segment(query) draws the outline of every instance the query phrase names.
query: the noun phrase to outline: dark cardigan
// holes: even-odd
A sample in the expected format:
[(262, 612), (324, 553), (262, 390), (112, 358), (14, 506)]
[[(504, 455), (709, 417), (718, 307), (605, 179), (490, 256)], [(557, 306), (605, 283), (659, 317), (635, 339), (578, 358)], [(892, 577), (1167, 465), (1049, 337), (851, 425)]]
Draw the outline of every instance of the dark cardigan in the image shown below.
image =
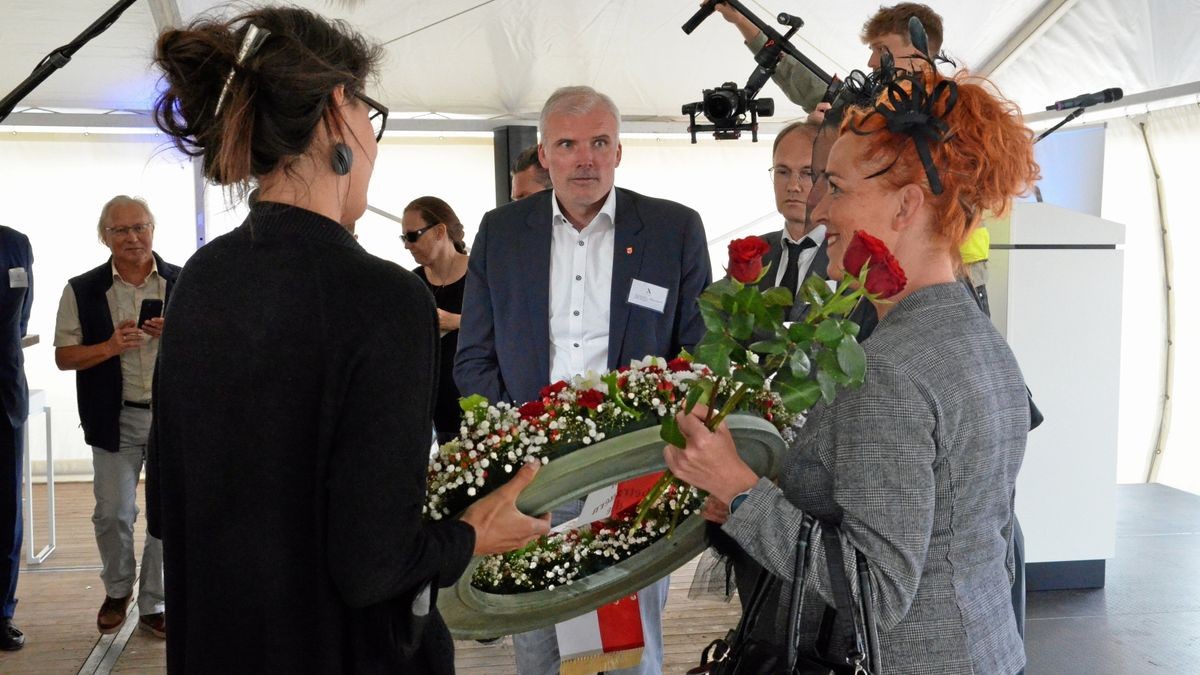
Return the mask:
[(365, 252), (339, 224), (298, 208), (259, 202), (241, 227), (201, 248), (189, 261), (172, 296), (156, 377), (156, 411), (148, 483), (148, 517), (164, 541), (166, 595), (170, 613), (167, 668), (171, 673), (262, 672), (453, 672), (453, 645), (435, 609), (416, 649), (404, 649), (412, 598), (423, 584), (450, 585), (462, 574), (474, 548), (474, 530), (458, 521), (429, 524), (422, 521), (437, 354), (437, 322), (431, 295), (413, 274)]

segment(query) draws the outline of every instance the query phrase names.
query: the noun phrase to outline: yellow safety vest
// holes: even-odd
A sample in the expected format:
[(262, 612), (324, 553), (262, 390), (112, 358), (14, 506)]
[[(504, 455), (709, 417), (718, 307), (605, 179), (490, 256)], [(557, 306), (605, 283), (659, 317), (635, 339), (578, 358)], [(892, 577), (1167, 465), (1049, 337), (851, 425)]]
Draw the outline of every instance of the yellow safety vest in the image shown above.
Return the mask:
[(960, 246), (960, 253), (964, 264), (970, 264), (987, 260), (989, 255), (990, 239), (989, 229), (982, 222), (968, 237), (964, 243)]

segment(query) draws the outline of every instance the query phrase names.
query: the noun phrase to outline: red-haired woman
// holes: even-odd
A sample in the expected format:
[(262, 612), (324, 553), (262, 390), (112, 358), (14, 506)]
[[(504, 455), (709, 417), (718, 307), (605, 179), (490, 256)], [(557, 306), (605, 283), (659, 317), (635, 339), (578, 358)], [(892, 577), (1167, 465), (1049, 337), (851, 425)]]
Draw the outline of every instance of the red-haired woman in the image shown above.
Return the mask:
[[(1014, 107), (961, 73), (952, 80), (918, 75), (893, 84), (874, 108), (849, 113), (828, 162), (829, 192), (813, 214), (827, 229), (831, 278), (841, 277), (844, 255), (856, 230), (884, 241), (908, 275), (907, 286), (889, 300), (875, 304), (881, 321), (864, 347), (869, 361), (864, 385), (812, 410), (776, 485), (758, 477), (739, 461), (727, 430), (709, 433), (695, 416), (680, 419), (688, 447), (665, 449), (668, 465), (680, 477), (713, 495), (706, 513), (775, 576), (778, 611), (758, 620), (782, 652), (790, 638), (786, 618), (793, 586), (797, 544), (804, 514), (840, 522), (847, 578), (857, 580), (856, 550), (867, 560), (881, 655), (873, 673), (1016, 673), (1026, 661), (1010, 603), (1013, 491), (1029, 428), (1029, 407), (1021, 373), (1011, 351), (958, 279), (959, 246), (987, 210), (1000, 213), (1038, 177), (1029, 134)], [(846, 654), (846, 624), (825, 643), (817, 643), (825, 603), (835, 606), (823, 537), (813, 537), (803, 585), (809, 601), (801, 615), (796, 646), (801, 654), (838, 658)]]

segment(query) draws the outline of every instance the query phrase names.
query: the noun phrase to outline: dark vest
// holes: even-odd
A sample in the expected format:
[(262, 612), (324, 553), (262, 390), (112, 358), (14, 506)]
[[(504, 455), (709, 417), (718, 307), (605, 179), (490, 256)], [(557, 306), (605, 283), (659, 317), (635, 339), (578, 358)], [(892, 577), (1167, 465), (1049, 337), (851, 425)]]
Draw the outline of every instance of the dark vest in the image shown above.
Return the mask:
[[(86, 444), (113, 452), (119, 451), (119, 417), (122, 406), (123, 384), (120, 357), (116, 356), (90, 368), (76, 371), (78, 408)], [(82, 334), (82, 345), (92, 345), (102, 343), (110, 338), (115, 331), (106, 295), (113, 282), (112, 273), (112, 258), (97, 268), (69, 280), (69, 284), (75, 294)], [(166, 263), (155, 253), (158, 274), (165, 279), (165, 302), (180, 272), (180, 268)]]

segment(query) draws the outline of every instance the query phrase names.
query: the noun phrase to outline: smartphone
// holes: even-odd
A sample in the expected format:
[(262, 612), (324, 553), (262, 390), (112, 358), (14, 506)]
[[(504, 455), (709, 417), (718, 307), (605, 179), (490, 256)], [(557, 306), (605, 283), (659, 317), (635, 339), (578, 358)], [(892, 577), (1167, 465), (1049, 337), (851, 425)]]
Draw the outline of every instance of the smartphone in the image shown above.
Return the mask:
[(147, 320), (162, 316), (164, 304), (161, 299), (144, 299), (141, 304), (138, 320), (136, 325), (139, 329), (144, 325)]

